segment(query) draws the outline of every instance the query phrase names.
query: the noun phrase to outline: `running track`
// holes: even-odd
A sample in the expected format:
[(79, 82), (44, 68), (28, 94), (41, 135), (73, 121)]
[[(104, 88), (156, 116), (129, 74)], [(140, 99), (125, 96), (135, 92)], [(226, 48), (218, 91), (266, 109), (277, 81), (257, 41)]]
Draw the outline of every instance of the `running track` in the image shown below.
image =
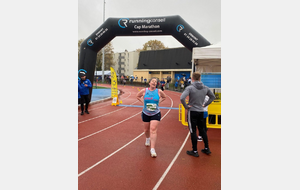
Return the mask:
[[(192, 149), (188, 127), (182, 125), (178, 120), (178, 110), (172, 109), (161, 109), (162, 119), (158, 127), (158, 135), (156, 145), (157, 158), (150, 157), (150, 148), (145, 146), (145, 137), (143, 131), (143, 123), (141, 119), (141, 112), (142, 108), (136, 107), (131, 107), (111, 106), (111, 101), (89, 105), (89, 114), (80, 115), (80, 106), (78, 109), (78, 190), (149, 190), (153, 189), (166, 190), (200, 189), (213, 190), (221, 189), (221, 129), (208, 129), (208, 133), (209, 143), (212, 154), (208, 156), (200, 151), (204, 146), (202, 142), (198, 142), (199, 157), (197, 158), (186, 154), (186, 151)], [(136, 98), (137, 88), (141, 89), (144, 87), (120, 86), (118, 88), (124, 92), (120, 97), (124, 105), (143, 105)], [(160, 104), (160, 107), (173, 107), (178, 108), (181, 93), (165, 90), (167, 97), (165, 101)], [(108, 85), (104, 84), (100, 86), (111, 87)]]

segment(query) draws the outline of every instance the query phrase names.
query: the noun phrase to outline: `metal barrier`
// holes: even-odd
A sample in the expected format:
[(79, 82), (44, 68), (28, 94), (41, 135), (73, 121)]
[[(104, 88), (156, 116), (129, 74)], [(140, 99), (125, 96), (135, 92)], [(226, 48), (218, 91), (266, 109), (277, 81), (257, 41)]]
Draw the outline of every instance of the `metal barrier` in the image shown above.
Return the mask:
[[(214, 100), (208, 107), (208, 117), (206, 118), (206, 122), (207, 128), (216, 128), (221, 129), (221, 100)], [(186, 113), (185, 109), (182, 104), (179, 104), (179, 120), (183, 125), (188, 126), (188, 123), (186, 119)]]

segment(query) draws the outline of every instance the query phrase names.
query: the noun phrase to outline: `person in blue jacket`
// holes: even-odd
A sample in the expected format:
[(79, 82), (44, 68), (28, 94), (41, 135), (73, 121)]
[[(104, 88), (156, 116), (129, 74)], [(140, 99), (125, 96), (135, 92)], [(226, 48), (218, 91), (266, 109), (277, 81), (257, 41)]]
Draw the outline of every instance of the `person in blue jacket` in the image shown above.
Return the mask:
[(175, 85), (175, 91), (177, 91), (178, 84), (178, 80), (176, 80)]
[(78, 84), (78, 104), (82, 103), (81, 102), (81, 98), (80, 93), (81, 87), (79, 83)]
[(81, 98), (81, 115), (85, 114), (84, 113), (84, 101), (85, 103), (85, 111), (88, 115), (89, 114), (88, 110), (88, 106), (90, 101), (89, 96), (89, 88), (93, 87), (89, 79), (86, 79), (86, 73), (84, 72), (79, 72), (80, 80), (78, 80), (78, 84), (80, 85), (81, 89), (79, 87), (79, 91)]

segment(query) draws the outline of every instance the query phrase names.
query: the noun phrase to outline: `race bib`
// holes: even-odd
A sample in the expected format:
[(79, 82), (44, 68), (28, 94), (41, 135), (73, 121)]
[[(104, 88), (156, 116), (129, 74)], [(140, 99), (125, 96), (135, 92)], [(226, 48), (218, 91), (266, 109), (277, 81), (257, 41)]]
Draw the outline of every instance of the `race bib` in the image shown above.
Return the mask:
[(150, 111), (155, 111), (157, 106), (156, 104), (151, 103), (147, 103), (146, 106), (147, 110)]

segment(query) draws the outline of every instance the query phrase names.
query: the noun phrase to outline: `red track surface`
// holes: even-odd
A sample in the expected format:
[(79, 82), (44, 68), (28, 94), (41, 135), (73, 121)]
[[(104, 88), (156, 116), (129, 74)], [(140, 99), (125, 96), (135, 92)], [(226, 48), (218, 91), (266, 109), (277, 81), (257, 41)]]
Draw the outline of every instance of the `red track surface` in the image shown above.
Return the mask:
[[(202, 142), (198, 142), (198, 149), (200, 157), (197, 158), (186, 154), (186, 150), (191, 150), (192, 146), (188, 128), (182, 125), (178, 120), (178, 110), (169, 109), (161, 109), (162, 119), (158, 127), (158, 135), (156, 145), (157, 158), (150, 157), (150, 148), (145, 146), (145, 137), (143, 133), (143, 123), (141, 117), (141, 112), (142, 108), (111, 106), (111, 101), (89, 105), (89, 114), (80, 115), (80, 107), (78, 111), (78, 190), (128, 190), (146, 190), (155, 189), (166, 190), (170, 189), (174, 190), (191, 189), (221, 189), (221, 129), (209, 129), (208, 134), (209, 144), (212, 154), (208, 156), (200, 151), (204, 146)], [(141, 89), (144, 87), (118, 86), (125, 93), (120, 96), (124, 105), (141, 105), (136, 98), (137, 88)], [(180, 93), (165, 90), (167, 99), (159, 105), (162, 107), (174, 107), (178, 109)], [(102, 86), (111, 87), (108, 85), (100, 85)]]

